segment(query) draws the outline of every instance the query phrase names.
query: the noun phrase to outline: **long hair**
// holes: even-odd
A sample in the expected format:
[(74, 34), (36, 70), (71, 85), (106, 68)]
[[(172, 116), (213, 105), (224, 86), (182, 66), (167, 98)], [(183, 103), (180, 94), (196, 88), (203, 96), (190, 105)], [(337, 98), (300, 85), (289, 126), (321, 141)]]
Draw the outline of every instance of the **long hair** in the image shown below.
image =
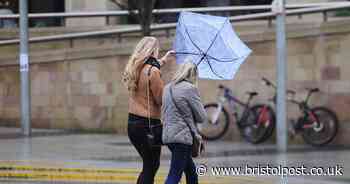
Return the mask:
[(180, 82), (184, 80), (188, 81), (197, 86), (198, 76), (197, 66), (193, 63), (191, 58), (187, 58), (183, 64), (179, 65), (179, 67), (176, 72), (172, 80), (175, 84)]
[(127, 88), (129, 92), (133, 92), (137, 90), (137, 85), (140, 75), (140, 73), (145, 61), (151, 56), (153, 56), (158, 57), (159, 49), (159, 41), (154, 37), (144, 37), (136, 46), (134, 50), (132, 55), (130, 57), (123, 73), (123, 77), (122, 79)]

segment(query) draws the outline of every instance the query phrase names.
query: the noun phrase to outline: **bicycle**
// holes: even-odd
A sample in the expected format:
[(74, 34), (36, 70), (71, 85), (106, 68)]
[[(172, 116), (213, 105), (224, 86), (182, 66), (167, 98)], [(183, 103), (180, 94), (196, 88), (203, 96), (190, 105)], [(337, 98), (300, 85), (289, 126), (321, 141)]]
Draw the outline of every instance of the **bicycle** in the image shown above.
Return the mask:
[[(324, 106), (312, 107), (308, 104), (312, 94), (320, 92), (319, 88), (307, 88), (308, 92), (304, 100), (300, 101), (295, 100), (296, 91), (290, 90), (287, 91), (288, 96), (288, 101), (294, 104), (298, 105), (299, 111), (301, 112), (301, 116), (298, 117), (297, 120), (293, 120), (289, 121), (291, 124), (289, 131), (294, 137), (297, 134), (301, 134), (305, 142), (311, 145), (316, 146), (321, 146), (327, 144), (332, 141), (335, 137), (337, 133), (338, 129), (338, 119), (335, 113), (330, 109)], [(273, 98), (273, 102), (276, 103), (276, 93), (277, 89), (275, 85), (266, 78), (262, 78), (265, 85), (271, 87), (275, 90), (275, 94)], [(265, 140), (271, 137), (272, 133), (266, 135)], [(263, 112), (258, 111), (259, 115), (257, 116), (262, 116)]]
[[(228, 107), (232, 110), (233, 116), (236, 120), (238, 129), (239, 129), (242, 137), (247, 141), (254, 144), (260, 143), (264, 140), (262, 140), (266, 134), (265, 132), (269, 129), (275, 126), (271, 124), (267, 126), (259, 126), (255, 124), (257, 116), (256, 117), (257, 113), (253, 111), (255, 110), (250, 108), (250, 104), (254, 97), (258, 95), (258, 93), (254, 91), (252, 92), (247, 92), (248, 96), (248, 100), (244, 103), (238, 99), (233, 95), (231, 90), (223, 85), (219, 85), (218, 90), (219, 88), (217, 102), (207, 104), (204, 106), (207, 112), (209, 120), (205, 123), (197, 124), (199, 131), (203, 138), (210, 141), (219, 139), (229, 130), (230, 116), (225, 106), (224, 108), (225, 103), (228, 103)], [(239, 114), (238, 106), (243, 107), (243, 112)]]

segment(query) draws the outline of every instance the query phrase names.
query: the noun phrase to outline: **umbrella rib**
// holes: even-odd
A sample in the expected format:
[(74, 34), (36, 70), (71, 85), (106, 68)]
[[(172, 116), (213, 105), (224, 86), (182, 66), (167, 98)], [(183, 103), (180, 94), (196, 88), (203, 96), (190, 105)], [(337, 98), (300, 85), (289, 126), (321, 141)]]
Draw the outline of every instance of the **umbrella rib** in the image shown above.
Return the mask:
[(227, 21), (225, 21), (221, 28), (219, 30), (216, 34), (213, 40), (208, 48), (205, 53), (206, 56), (207, 54), (213, 45), (217, 38), (219, 34), (222, 30), (223, 29), (225, 24), (226, 24)]
[(198, 63), (196, 63), (197, 68), (200, 64), (201, 64), (204, 59), (206, 58), (204, 54)]
[(205, 54), (204, 53), (197, 44), (195, 44), (193, 40), (192, 40), (190, 35), (187, 29), (186, 25), (184, 25), (185, 31), (188, 36), (188, 37), (191, 42), (198, 50), (201, 54)]
[(229, 60), (218, 59), (210, 55), (207, 55), (209, 58), (215, 60), (215, 61), (225, 63), (234, 62), (240, 59), (240, 58), (233, 59)]
[(206, 60), (208, 64), (210, 69), (214, 74), (215, 75), (220, 78), (224, 79), (224, 77), (223, 77), (218, 74), (217, 73), (213, 68), (211, 65), (210, 61), (206, 58), (208, 57), (205, 57)]
[(197, 53), (183, 52), (177, 52), (174, 54), (185, 55), (198, 55), (196, 56), (200, 55), (204, 55), (202, 54)]

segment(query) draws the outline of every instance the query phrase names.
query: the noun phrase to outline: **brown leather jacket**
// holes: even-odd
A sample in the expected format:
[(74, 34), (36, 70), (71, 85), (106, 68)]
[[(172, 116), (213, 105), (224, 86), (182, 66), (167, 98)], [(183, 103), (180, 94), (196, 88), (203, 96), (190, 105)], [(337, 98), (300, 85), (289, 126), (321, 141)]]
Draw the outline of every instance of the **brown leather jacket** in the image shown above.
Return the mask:
[(156, 67), (152, 67), (150, 72), (150, 76), (147, 75), (151, 65), (146, 64), (141, 71), (138, 82), (136, 91), (131, 93), (129, 99), (129, 113), (144, 117), (148, 117), (147, 85), (148, 77), (150, 81), (150, 109), (149, 107), (150, 113), (150, 117), (156, 119), (160, 119), (161, 114), (162, 96), (164, 86), (164, 82), (161, 78), (161, 71)]

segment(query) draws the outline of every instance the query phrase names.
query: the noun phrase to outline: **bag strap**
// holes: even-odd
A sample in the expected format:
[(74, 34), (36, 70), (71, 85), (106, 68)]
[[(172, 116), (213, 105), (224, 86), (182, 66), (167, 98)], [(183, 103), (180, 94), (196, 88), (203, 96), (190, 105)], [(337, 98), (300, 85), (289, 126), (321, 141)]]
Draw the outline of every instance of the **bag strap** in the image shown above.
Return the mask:
[(151, 124), (151, 117), (150, 112), (151, 114), (150, 97), (151, 90), (150, 88), (151, 82), (150, 78), (153, 66), (160, 70), (160, 65), (156, 58), (155, 58), (151, 56), (145, 62), (145, 64), (151, 65), (150, 66), (147, 73), (147, 82), (146, 86), (147, 100), (147, 108), (148, 124), (150, 131), (151, 134), (153, 134), (153, 132)]
[[(173, 84), (171, 84), (170, 87), (170, 94), (172, 101), (176, 108), (180, 113), (180, 114), (184, 115), (185, 114), (182, 110), (181, 107), (180, 109), (174, 98), (173, 91)], [(189, 124), (189, 123), (186, 118), (183, 118), (183, 119), (188, 127), (190, 131), (193, 138), (195, 138), (195, 134), (190, 125)], [(187, 100), (186, 103), (188, 103)]]
[(151, 117), (150, 113), (151, 109), (150, 102), (150, 85), (151, 81), (150, 80), (151, 70), (153, 66), (154, 65), (151, 65), (148, 70), (147, 75), (146, 94), (147, 92), (147, 108), (148, 124), (150, 131), (151, 134), (153, 134), (153, 131), (151, 125)]

